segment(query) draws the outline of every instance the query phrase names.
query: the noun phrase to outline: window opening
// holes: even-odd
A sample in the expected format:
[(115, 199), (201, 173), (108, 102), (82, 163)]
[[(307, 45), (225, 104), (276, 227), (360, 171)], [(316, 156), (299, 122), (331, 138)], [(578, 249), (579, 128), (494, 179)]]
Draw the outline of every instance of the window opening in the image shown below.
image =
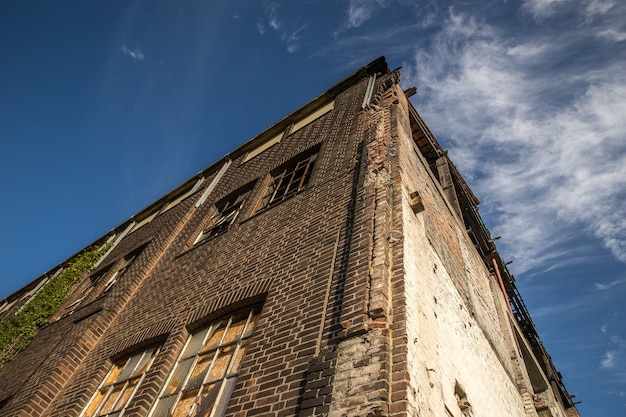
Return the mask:
[(127, 409), (140, 384), (158, 352), (158, 348), (152, 347), (140, 352), (132, 355), (114, 364), (89, 403), (87, 407), (82, 411), (81, 417), (122, 417)]
[(146, 246), (142, 246), (124, 257), (124, 261), (121, 267), (116, 271), (103, 288), (98, 294), (98, 297), (106, 293), (116, 284), (126, 271), (127, 271), (134, 261), (144, 248)]
[(306, 126), (319, 118), (334, 109), (334, 101), (332, 101), (295, 123), (291, 130), (290, 134), (292, 134)]
[(191, 335), (187, 342), (186, 346), (169, 378), (151, 415), (153, 417), (167, 416), (180, 417), (196, 416), (221, 417), (225, 412), (239, 373), (244, 352), (254, 331), (257, 318), (253, 309), (238, 314), (234, 314), (212, 323)]
[(100, 297), (110, 291), (132, 264), (145, 247), (145, 244), (125, 256), (121, 267), (117, 270), (100, 290), (96, 294), (93, 298), (89, 296), (94, 293), (94, 289), (101, 283), (102, 278), (110, 272), (110, 266), (105, 268), (90, 278), (91, 281), (87, 287), (82, 290), (81, 297), (68, 306), (65, 310), (64, 315), (68, 315), (74, 312), (85, 300), (89, 301)]
[(202, 177), (196, 181), (193, 187), (189, 187), (180, 192), (179, 195), (171, 197), (171, 199), (167, 202), (163, 208), (159, 213), (160, 214), (164, 213), (176, 206), (199, 189), (204, 180), (204, 177)]
[(310, 178), (314, 163), (318, 155), (318, 151), (293, 162), (278, 170), (273, 176), (272, 182), (263, 198), (257, 211), (260, 211), (272, 207), (304, 190)]
[(216, 209), (210, 219), (209, 226), (201, 232), (196, 241), (195, 244), (220, 235), (226, 232), (234, 224), (245, 201), (252, 187), (248, 186), (245, 190), (233, 193), (228, 197), (216, 204)]
[(280, 142), (282, 138), (284, 132), (281, 131), (280, 133), (266, 141), (252, 150), (247, 153), (243, 161), (244, 163), (255, 157), (271, 147), (276, 144)]

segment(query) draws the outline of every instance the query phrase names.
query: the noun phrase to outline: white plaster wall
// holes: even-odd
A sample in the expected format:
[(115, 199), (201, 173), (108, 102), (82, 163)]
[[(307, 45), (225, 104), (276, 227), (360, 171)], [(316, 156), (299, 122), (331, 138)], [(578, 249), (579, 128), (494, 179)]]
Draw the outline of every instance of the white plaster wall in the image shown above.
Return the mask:
[[(403, 243), (404, 257), (406, 318), (408, 343), (407, 364), (410, 380), (407, 396), (411, 405), (409, 415), (424, 417), (445, 416), (463, 417), (453, 392), (457, 383), (463, 388), (472, 407), (472, 417), (505, 417), (526, 416), (522, 398), (513, 380), (513, 365), (510, 357), (513, 347), (506, 342), (493, 298), (502, 295), (493, 291), (489, 280), (492, 279), (465, 232), (464, 227), (454, 216), (446, 204), (440, 189), (429, 174), (427, 167), (414, 150), (408, 123), (408, 115), (401, 104), (398, 125), (397, 147), (399, 151), (402, 192)], [(448, 235), (446, 244), (458, 245), (454, 250), (462, 255), (466, 282), (469, 293), (462, 297), (429, 239), (426, 224), (428, 220), (431, 229), (434, 222), (443, 223)], [(418, 190), (425, 207), (423, 212), (415, 214), (409, 204), (409, 194)], [(439, 237), (430, 233), (432, 240)]]
[(526, 416), (521, 397), (475, 319), (471, 317), (439, 258), (426, 238), (420, 215), (415, 216), (408, 204), (403, 204), (405, 264), (406, 283), (405, 288), (409, 344), (408, 355), (408, 364), (414, 398), (413, 405), (416, 416), (446, 416), (446, 405), (454, 417), (462, 416), (454, 395), (456, 381), (462, 386), (473, 409), (473, 417), (512, 416)]

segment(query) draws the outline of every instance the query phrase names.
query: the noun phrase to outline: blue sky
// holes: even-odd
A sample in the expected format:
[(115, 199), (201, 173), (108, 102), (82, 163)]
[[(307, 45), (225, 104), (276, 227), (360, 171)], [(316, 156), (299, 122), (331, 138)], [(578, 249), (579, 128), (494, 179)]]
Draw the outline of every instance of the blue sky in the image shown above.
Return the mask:
[(0, 6), (0, 178), (3, 202), (0, 206), (0, 293), (7, 295), (30, 282), (205, 167), (371, 60), (385, 54), (391, 68), (403, 66), (403, 87), (417, 86), (418, 92), (411, 100), (481, 200), (481, 212), (506, 259), (545, 343), (584, 416), (626, 415), (626, 206), (626, 4), (617, 0), (436, 1), (382, 0), (256, 2), (231, 0), (175, 2), (155, 1), (3, 1)]

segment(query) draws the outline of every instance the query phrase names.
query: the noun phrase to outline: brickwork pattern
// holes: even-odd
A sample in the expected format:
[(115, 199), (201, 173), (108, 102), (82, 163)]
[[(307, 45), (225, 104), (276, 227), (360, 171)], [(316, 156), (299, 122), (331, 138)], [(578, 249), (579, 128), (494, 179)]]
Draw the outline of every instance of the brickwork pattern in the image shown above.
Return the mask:
[[(58, 320), (41, 331), (28, 350), (21, 353), (0, 373), (0, 417), (78, 417), (115, 360), (152, 346), (159, 346), (159, 352), (124, 415), (147, 417), (187, 340), (197, 328), (244, 307), (260, 306), (257, 326), (244, 355), (239, 375), (226, 411), (228, 417), (383, 416), (387, 417), (463, 415), (455, 393), (461, 385), (476, 415), (536, 416), (524, 363), (515, 359), (515, 335), (511, 330), (501, 293), (466, 235), (464, 225), (450, 207), (436, 178), (413, 144), (408, 106), (396, 72), (378, 73), (369, 107), (361, 107), (371, 73), (361, 70), (350, 84), (321, 97), (334, 101), (334, 109), (290, 135), (287, 118), (282, 140), (248, 161), (244, 149), (234, 152), (211, 192), (204, 195), (226, 158), (220, 162), (195, 193), (122, 239), (91, 275), (103, 274), (100, 287), (124, 264), (124, 258), (139, 248), (143, 248), (112, 289), (99, 298), (86, 300), (69, 316), (59, 312)], [(320, 152), (305, 190), (267, 210), (255, 212), (276, 168), (313, 149)], [(194, 244), (216, 210), (215, 204), (244, 185), (252, 188), (232, 226), (225, 233)], [(92, 278), (87, 277), (75, 286), (65, 308), (78, 299)], [(425, 211), (415, 214), (411, 208), (409, 195), (416, 190), (422, 198)]]
[[(142, 245), (147, 245), (124, 275), (107, 295), (54, 325), (59, 330), (61, 325), (86, 327), (108, 314), (114, 317), (100, 335), (91, 338), (92, 345), (81, 357), (76, 369), (64, 376), (64, 387), (48, 399), (46, 414), (52, 416), (77, 416), (111, 365), (111, 359), (158, 341), (162, 349), (127, 411), (132, 415), (146, 415), (167, 375), (165, 369), (175, 361), (189, 332), (189, 326), (219, 312), (223, 308), (261, 296), (265, 299), (258, 327), (244, 358), (240, 380), (234, 390), (228, 411), (229, 415), (295, 415), (308, 404), (302, 397), (308, 371), (315, 354), (320, 324), (324, 325), (322, 348), (328, 349), (336, 318), (335, 306), (338, 295), (335, 285), (328, 301), (330, 313), (323, 312), (324, 292), (330, 268), (341, 264), (332, 253), (337, 230), (345, 229), (352, 192), (352, 172), (355, 168), (356, 137), (348, 134), (360, 111), (358, 104), (365, 86), (361, 84), (337, 97), (334, 110), (249, 161), (242, 163), (243, 155), (234, 161), (205, 203), (197, 209), (193, 207), (204, 189), (125, 237), (94, 274), (109, 267), (111, 275), (122, 258)], [(298, 154), (321, 144), (320, 154), (307, 190), (277, 206), (257, 215), (253, 213), (256, 200), (261, 199), (270, 171)], [(227, 233), (195, 247), (190, 246), (211, 211), (213, 203), (248, 182), (256, 184), (237, 222)], [(72, 321), (96, 305), (100, 310), (77, 323)], [(24, 415), (42, 415), (40, 411), (28, 409)], [(344, 253), (346, 232), (337, 251)], [(359, 254), (350, 254), (353, 260), (358, 260)], [(11, 414), (16, 408), (3, 408)]]
[(334, 382), (335, 369), (337, 354), (335, 351), (329, 351), (313, 358), (310, 363), (305, 375), (305, 383), (301, 397), (302, 399), (298, 415), (299, 417), (316, 416), (327, 416), (330, 410), (330, 406), (332, 399), (332, 390)]

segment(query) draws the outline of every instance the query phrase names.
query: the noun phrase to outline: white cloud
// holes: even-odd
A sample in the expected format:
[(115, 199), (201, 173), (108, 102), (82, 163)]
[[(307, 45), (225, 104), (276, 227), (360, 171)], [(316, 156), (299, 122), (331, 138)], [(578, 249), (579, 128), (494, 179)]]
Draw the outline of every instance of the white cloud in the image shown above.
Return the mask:
[(604, 358), (601, 360), (600, 364), (600, 368), (603, 369), (611, 369), (615, 368), (616, 364), (616, 352), (614, 351), (606, 351), (605, 354)]
[[(508, 255), (515, 260), (514, 269), (521, 272), (566, 256), (573, 241), (583, 233), (594, 236), (620, 260), (626, 262), (626, 208), (623, 204), (626, 194), (626, 121), (622, 114), (626, 104), (626, 75), (621, 61), (604, 67), (568, 67), (550, 71), (545, 69), (563, 53), (561, 39), (504, 38), (497, 29), (451, 9), (444, 26), (429, 47), (420, 49), (405, 74), (421, 93), (414, 98), (418, 110), (449, 148), (451, 156), (484, 202)], [(533, 6), (544, 11), (554, 6), (554, 1), (535, 1)]]
[(134, 60), (140, 62), (144, 60), (144, 54), (142, 50), (138, 47), (134, 49), (130, 49), (125, 45), (127, 44), (123, 44), (121, 48), (121, 50), (123, 54), (128, 56)]
[(506, 54), (513, 57), (516, 59), (533, 59), (546, 52), (547, 46), (539, 44), (519, 44), (508, 48), (507, 47)]
[(588, 17), (592, 17), (598, 15), (604, 15), (607, 13), (615, 6), (614, 1), (604, 0), (593, 0), (592, 2), (588, 3), (586, 8), (583, 10)]
[(553, 14), (555, 8), (561, 0), (526, 0), (522, 6), (529, 11), (535, 18), (541, 18), (549, 16)]
[(386, 5), (386, 0), (350, 0), (347, 12), (348, 18), (347, 27), (358, 27), (375, 15), (378, 10)]
[(589, 4), (589, 2), (585, 0), (525, 0), (523, 4), (522, 8), (528, 11), (534, 18), (539, 20), (551, 17), (561, 12), (569, 10), (573, 10), (586, 13), (589, 15), (602, 12), (606, 8), (605, 4), (610, 2), (596, 0)]
[(607, 284), (595, 283), (594, 286), (599, 290), (606, 290), (626, 282), (626, 279), (619, 279), (611, 282)]
[(620, 336), (616, 335), (612, 335), (610, 338), (611, 346), (612, 344), (613, 349), (606, 351), (603, 357), (600, 362), (600, 368), (607, 370), (618, 369), (622, 369), (623, 364), (626, 360), (626, 343)]
[(269, 25), (272, 29), (277, 30), (282, 26), (282, 22), (279, 19), (277, 12), (278, 4), (271, 2), (265, 2), (264, 5), (264, 12)]
[(608, 29), (602, 31), (597, 34), (598, 37), (606, 39), (613, 42), (621, 42), (625, 40), (626, 40), (626, 32), (620, 32), (614, 29)]
[(284, 43), (286, 48), (289, 53), (295, 53), (301, 48), (300, 39), (300, 34), (307, 26), (302, 24), (298, 25), (297, 23), (297, 19), (288, 20), (284, 20), (280, 17), (278, 11), (279, 7), (278, 3), (268, 2), (264, 4), (265, 22), (257, 22), (257, 29), (261, 35), (266, 35), (266, 25), (274, 31), (281, 42)]

